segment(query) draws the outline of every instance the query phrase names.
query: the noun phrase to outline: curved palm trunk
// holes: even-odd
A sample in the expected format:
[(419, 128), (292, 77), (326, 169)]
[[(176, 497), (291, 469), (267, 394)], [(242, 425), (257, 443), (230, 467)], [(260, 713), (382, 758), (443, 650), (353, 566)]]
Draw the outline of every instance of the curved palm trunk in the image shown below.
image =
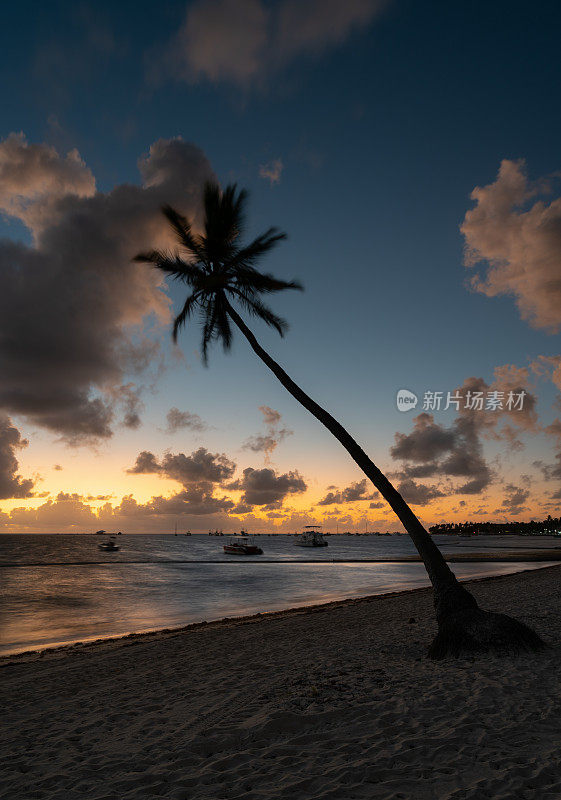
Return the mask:
[(254, 335), (237, 312), (226, 302), (229, 316), (246, 338), (254, 351), (296, 400), (300, 403), (334, 435), (392, 508), (410, 536), (425, 566), (434, 590), (434, 600), (439, 632), (429, 651), (430, 657), (441, 658), (450, 654), (457, 655), (463, 650), (487, 650), (493, 647), (512, 649), (537, 649), (543, 646), (543, 642), (531, 629), (504, 615), (489, 614), (480, 610), (474, 597), (459, 583), (436, 545), (414, 513), (396, 489), (353, 438), (337, 420), (304, 392), (260, 345)]

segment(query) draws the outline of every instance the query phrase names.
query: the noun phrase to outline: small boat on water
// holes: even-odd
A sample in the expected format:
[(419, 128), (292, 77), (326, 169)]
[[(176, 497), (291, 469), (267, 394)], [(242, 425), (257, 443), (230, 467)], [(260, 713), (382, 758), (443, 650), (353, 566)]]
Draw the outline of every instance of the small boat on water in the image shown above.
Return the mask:
[(110, 540), (106, 542), (98, 543), (98, 548), (103, 551), (108, 552), (114, 552), (120, 550), (120, 546), (115, 543), (115, 542)]
[(223, 547), (224, 552), (228, 554), (243, 555), (258, 555), (263, 553), (263, 551), (260, 547), (256, 545), (253, 538), (248, 536), (241, 536), (239, 537), (233, 537)]
[(325, 540), (321, 531), (321, 526), (311, 525), (304, 527), (302, 534), (296, 534), (294, 544), (303, 547), (323, 547), (328, 546), (328, 542)]

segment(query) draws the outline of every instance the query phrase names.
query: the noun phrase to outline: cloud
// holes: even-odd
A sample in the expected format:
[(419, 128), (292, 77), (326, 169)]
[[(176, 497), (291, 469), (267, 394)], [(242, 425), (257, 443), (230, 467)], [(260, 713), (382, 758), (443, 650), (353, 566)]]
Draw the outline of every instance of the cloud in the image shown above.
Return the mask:
[(265, 424), (268, 429), (267, 433), (249, 437), (243, 444), (242, 449), (254, 452), (264, 452), (266, 462), (270, 461), (271, 455), (281, 441), (294, 432), (286, 428), (280, 428), (281, 414), (267, 406), (260, 406), (259, 409), (263, 415)]
[(399, 483), (397, 489), (407, 503), (414, 505), (419, 505), (423, 506), (429, 504), (431, 501), (444, 495), (439, 489), (415, 482), (411, 479), (407, 478)]
[(44, 144), (28, 144), (23, 133), (11, 133), (0, 145), (0, 210), (9, 216), (19, 218), (31, 231), (41, 230), (55, 211), (56, 204), (63, 198), (71, 196), (79, 198), (92, 197), (95, 193), (95, 180), (93, 174), (86, 166), (76, 149), (71, 150), (63, 157), (58, 154), (54, 147)]
[(184, 23), (168, 49), (171, 53), (166, 66), (177, 78), (193, 83), (207, 81), (216, 84), (222, 82), (240, 87), (263, 86), (270, 77), (298, 58), (315, 56), (344, 43), (355, 30), (365, 29), (387, 5), (386, 0), (350, 0), (342, 4), (339, 0), (281, 0), (273, 6), (262, 0), (197, 0), (188, 6)]
[(91, 501), (106, 499), (106, 496), (90, 497), (61, 492), (54, 499), (50, 499), (36, 508), (17, 507), (0, 519), (5, 529), (40, 531), (79, 531), (100, 529), (113, 530), (119, 529), (137, 532), (147, 531), (162, 532), (170, 529), (169, 518), (181, 517), (184, 524), (196, 526), (200, 524), (200, 517), (207, 517), (211, 525), (220, 525), (228, 522), (228, 513), (235, 504), (226, 497), (214, 497), (211, 484), (189, 487), (169, 497), (156, 496), (146, 503), (138, 503), (131, 494), (123, 497), (120, 503), (114, 506), (108, 501), (98, 509), (89, 505)]
[(182, 429), (186, 428), (198, 432), (205, 430), (207, 426), (197, 414), (186, 411), (181, 411), (177, 408), (173, 407), (168, 412), (166, 416), (167, 425), (166, 428), (166, 433), (173, 434)]
[(269, 180), (270, 184), (274, 185), (279, 183), (283, 169), (283, 163), (281, 159), (276, 159), (266, 164), (259, 167), (259, 176), (264, 179)]
[(232, 478), (237, 465), (224, 454), (210, 453), (205, 447), (201, 447), (187, 456), (183, 453), (173, 454), (167, 452), (159, 462), (150, 451), (143, 451), (139, 454), (133, 467), (126, 471), (130, 474), (158, 474), (164, 477), (178, 482), (186, 486), (203, 482), (208, 483), (221, 483)]
[(368, 490), (369, 484), (366, 478), (351, 484), (342, 491), (329, 491), (325, 497), (317, 503), (317, 505), (324, 506), (349, 502), (354, 502), (372, 499), (373, 496), (368, 494)]
[[(489, 384), (481, 377), (469, 377), (452, 394), (462, 398), (457, 409), (458, 415), (450, 427), (435, 422), (433, 414), (423, 412), (413, 419), (413, 431), (408, 434), (395, 433), (395, 444), (390, 450), (392, 457), (408, 462), (396, 476), (403, 480), (435, 476), (468, 479), (452, 487), (451, 492), (458, 494), (478, 494), (485, 490), (493, 480), (493, 474), (483, 455), (482, 437), (506, 442), (510, 447), (519, 448), (523, 446), (518, 433), (537, 430), (536, 396), (529, 384), (529, 370), (506, 364), (495, 368), (493, 381)], [(493, 392), (502, 406), (492, 410), (485, 410), (486, 398)], [(483, 400), (483, 410), (476, 408), (465, 408), (468, 395), (473, 403), (479, 395)], [(522, 408), (517, 408), (514, 402), (509, 406), (510, 395), (514, 397), (522, 396)]]
[(87, 528), (94, 528), (98, 520), (93, 510), (79, 494), (60, 492), (54, 500), (50, 499), (37, 508), (29, 508), (21, 507), (12, 509), (9, 517), (11, 525), (19, 529), (32, 528), (42, 530), (48, 529), (63, 530), (81, 530)]
[(275, 427), (280, 424), (281, 418), (281, 413), (265, 405), (258, 407), (263, 416), (265, 424), (269, 426)]
[(152, 474), (161, 472), (161, 467), (154, 454), (148, 451), (141, 451), (137, 457), (134, 466), (128, 469), (127, 472), (131, 474)]
[(531, 184), (525, 175), (525, 161), (502, 160), (497, 180), (487, 186), (474, 188), (471, 196), (477, 206), (466, 213), (461, 229), (466, 241), (465, 263), (470, 268), (482, 261), (487, 263), (487, 273), (476, 274), (472, 279), (472, 287), (490, 297), (505, 295), (513, 296), (523, 319), (527, 320), (533, 327), (558, 332), (561, 324), (561, 197), (547, 202), (544, 198), (551, 190), (546, 180)]
[(545, 356), (541, 355), (531, 362), (530, 367), (535, 373), (541, 377), (548, 377), (560, 391), (561, 389), (561, 356)]
[(137, 387), (134, 383), (130, 382), (114, 388), (110, 393), (115, 402), (122, 405), (124, 414), (122, 422), (125, 427), (135, 430), (139, 428), (141, 424), (140, 412), (144, 407), (140, 397), (142, 387)]
[(506, 511), (510, 514), (517, 515), (528, 509), (525, 505), (524, 506), (530, 495), (530, 491), (516, 486), (513, 484), (509, 484), (505, 487), (506, 495), (501, 506), (501, 510)]
[[(491, 472), (484, 460), (476, 426), (471, 418), (458, 417), (452, 427), (448, 428), (434, 422), (433, 415), (424, 412), (413, 419), (415, 429), (408, 435), (397, 433), (395, 437), (396, 443), (390, 450), (392, 457), (419, 463), (407, 464), (397, 475), (402, 481), (405, 491), (411, 496), (430, 497), (421, 483), (419, 493), (412, 478), (429, 476), (437, 474), (470, 479), (456, 488), (455, 493), (477, 494), (486, 488), (491, 479)], [(433, 497), (442, 496), (439, 490)]]
[(271, 506), (278, 507), (288, 495), (306, 492), (307, 486), (303, 478), (296, 470), (281, 474), (270, 468), (256, 469), (249, 467), (243, 471), (243, 477), (230, 484), (226, 488), (243, 492), (240, 503), (246, 506)]
[(229, 512), (236, 504), (226, 496), (219, 497), (215, 495), (215, 490), (233, 477), (237, 465), (223, 454), (210, 453), (206, 448), (202, 447), (188, 455), (167, 453), (159, 460), (150, 451), (143, 451), (139, 454), (133, 467), (126, 471), (130, 474), (155, 474), (182, 484), (183, 489), (168, 497), (158, 496), (152, 498), (150, 502), (140, 505), (130, 496), (127, 500), (127, 510), (116, 509), (110, 513), (120, 516), (130, 515), (133, 511), (135, 516), (188, 515), (202, 516)]
[(432, 461), (438, 458), (444, 453), (452, 449), (455, 443), (456, 435), (455, 431), (446, 429), (434, 422), (434, 418), (431, 414), (424, 412), (414, 418), (414, 431), (408, 435), (400, 433), (395, 433), (395, 444), (390, 450), (392, 457), (406, 460), (419, 461)]
[(557, 418), (549, 425), (545, 427), (544, 431), (556, 441), (556, 446), (558, 451), (555, 456), (556, 464), (546, 464), (541, 460), (533, 462), (533, 466), (537, 467), (542, 473), (545, 480), (561, 479), (561, 419)]
[(167, 498), (157, 496), (144, 506), (140, 507), (143, 512), (150, 515), (183, 515), (190, 514), (198, 516), (215, 514), (228, 511), (234, 508), (235, 503), (227, 497), (215, 497), (213, 484), (200, 483), (189, 487)]
[(32, 479), (23, 479), (18, 473), (18, 463), (14, 450), (27, 446), (28, 442), (22, 438), (18, 429), (14, 427), (10, 418), (4, 415), (0, 415), (0, 499), (23, 498), (31, 496), (34, 484)]
[(74, 443), (111, 436), (117, 406), (124, 403), (125, 425), (138, 426), (138, 390), (126, 374), (147, 365), (159, 346), (147, 347), (143, 326), (151, 319), (161, 325), (169, 319), (169, 304), (160, 275), (146, 266), (130, 260), (141, 249), (170, 245), (170, 233), (159, 208), (166, 201), (198, 219), (200, 185), (214, 175), (202, 150), (179, 139), (158, 140), (138, 163), (143, 185), (120, 184), (107, 193), (96, 190), (94, 177), (75, 150), (63, 157), (49, 146), (28, 144), (22, 134), (12, 135), (0, 142), (0, 211), (25, 223), (34, 243), (0, 240), (0, 312), (3, 334), (0, 340), (0, 409), (22, 416)]

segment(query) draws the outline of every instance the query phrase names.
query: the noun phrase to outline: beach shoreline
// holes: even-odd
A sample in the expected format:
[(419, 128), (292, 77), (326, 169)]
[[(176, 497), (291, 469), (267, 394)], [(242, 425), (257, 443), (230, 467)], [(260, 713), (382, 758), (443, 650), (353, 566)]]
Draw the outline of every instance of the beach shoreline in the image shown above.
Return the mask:
[[(356, 597), (345, 598), (322, 603), (315, 603), (290, 607), (284, 609), (258, 612), (252, 614), (227, 616), (216, 619), (204, 620), (176, 626), (150, 629), (100, 637), (96, 636), (32, 648), (19, 652), (0, 655), (0, 668), (25, 661), (47, 658), (51, 655), (61, 656), (79, 649), (108, 645), (118, 647), (120, 643), (127, 644), (133, 640), (158, 639), (175, 635), (186, 634), (190, 631), (203, 627), (220, 627), (247, 622), (309, 612), (314, 613), (336, 607), (372, 602), (382, 597), (397, 597), (417, 592), (433, 592), (429, 586), (378, 593)], [(504, 575), (488, 575), (476, 578), (460, 579), (460, 583), (473, 584), (544, 569), (554, 568), (559, 565), (546, 559), (525, 557), (523, 561), (528, 563), (546, 561), (545, 567), (524, 569)], [(510, 559), (496, 558), (493, 553), (489, 559), (481, 558), (481, 562), (521, 561), (521, 559)], [(375, 562), (385, 563), (383, 559)], [(457, 559), (463, 561), (469, 559)]]
[(561, 791), (559, 741), (561, 712), (561, 565), (466, 581), (483, 608), (509, 613), (533, 627), (550, 645), (545, 652), (511, 657), (484, 656), (432, 663), (425, 654), (436, 628), (431, 589), (424, 588), (192, 625), (183, 628), (130, 636), (2, 658), (1, 692), (3, 696), (2, 757), (5, 796), (13, 800), (84, 800), (146, 800), (159, 797), (175, 800), (268, 800), (274, 798), (333, 800), (405, 798), (420, 800), (459, 800), (489, 798), (559, 798)]

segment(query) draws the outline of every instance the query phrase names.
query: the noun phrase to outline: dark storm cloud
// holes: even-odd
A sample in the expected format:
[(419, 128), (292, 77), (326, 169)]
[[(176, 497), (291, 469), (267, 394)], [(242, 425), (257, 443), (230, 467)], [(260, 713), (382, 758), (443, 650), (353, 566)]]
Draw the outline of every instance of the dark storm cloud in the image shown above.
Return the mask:
[(242, 491), (241, 505), (250, 506), (269, 506), (282, 503), (287, 495), (306, 492), (307, 487), (305, 481), (297, 471), (292, 471), (279, 475), (275, 470), (268, 468), (259, 469), (247, 468), (243, 472), (243, 477), (230, 484), (225, 488)]
[[(143, 185), (121, 185), (106, 193), (97, 191), (93, 176), (75, 150), (64, 157), (46, 145), (29, 145), (22, 135), (12, 135), (0, 143), (0, 211), (25, 223), (34, 240), (31, 245), (4, 240), (0, 242), (0, 408), (26, 416), (34, 423), (75, 442), (110, 436), (115, 417), (116, 389), (131, 385), (122, 379), (130, 366), (140, 328), (149, 314), (162, 322), (168, 319), (169, 304), (156, 271), (130, 260), (140, 249), (171, 244), (160, 208), (165, 201), (194, 216), (198, 215), (200, 185), (214, 175), (201, 149), (180, 140), (158, 140), (139, 164)], [(125, 408), (125, 425), (138, 426), (138, 408)]]
[(31, 479), (23, 479), (18, 473), (18, 462), (14, 451), (28, 445), (27, 440), (21, 438), (20, 432), (13, 425), (10, 419), (4, 415), (0, 415), (0, 499), (23, 498), (31, 496), (34, 483)]

